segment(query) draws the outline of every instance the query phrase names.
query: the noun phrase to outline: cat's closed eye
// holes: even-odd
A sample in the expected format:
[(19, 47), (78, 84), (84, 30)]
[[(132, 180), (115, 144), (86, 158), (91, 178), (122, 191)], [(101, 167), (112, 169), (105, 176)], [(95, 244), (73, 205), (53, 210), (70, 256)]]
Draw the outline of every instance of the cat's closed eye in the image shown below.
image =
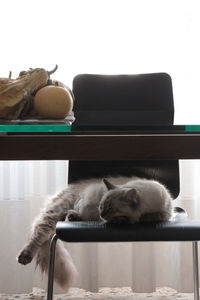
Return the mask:
[(106, 208), (107, 211), (110, 211), (112, 208), (112, 206), (110, 202), (108, 203), (107, 203), (105, 208)]
[(99, 206), (99, 210), (102, 211), (104, 210), (109, 211), (113, 208), (112, 207), (111, 203), (107, 202), (109, 203), (100, 204)]

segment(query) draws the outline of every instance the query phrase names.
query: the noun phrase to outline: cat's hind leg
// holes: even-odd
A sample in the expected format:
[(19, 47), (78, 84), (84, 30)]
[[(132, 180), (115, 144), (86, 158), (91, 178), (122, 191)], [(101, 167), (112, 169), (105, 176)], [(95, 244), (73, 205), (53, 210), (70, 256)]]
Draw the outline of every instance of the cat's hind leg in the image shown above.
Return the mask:
[(24, 265), (30, 263), (40, 247), (47, 241), (48, 241), (51, 236), (55, 231), (56, 225), (57, 222), (62, 220), (67, 214), (68, 210), (73, 208), (73, 205), (76, 198), (76, 192), (75, 187), (71, 186), (58, 194), (56, 197), (52, 198), (48, 204), (44, 208), (36, 219), (33, 225), (31, 234), (28, 242), (20, 252), (18, 255), (17, 260), (20, 263)]

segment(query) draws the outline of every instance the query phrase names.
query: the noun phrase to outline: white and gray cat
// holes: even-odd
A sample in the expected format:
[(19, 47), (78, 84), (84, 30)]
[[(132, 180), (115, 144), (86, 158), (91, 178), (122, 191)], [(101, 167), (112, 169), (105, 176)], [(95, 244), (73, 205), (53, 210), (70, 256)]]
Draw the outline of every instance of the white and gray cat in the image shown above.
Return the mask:
[[(36, 220), (33, 225), (31, 234), (28, 242), (20, 252), (17, 258), (18, 262), (25, 265), (31, 262), (34, 257), (36, 257), (36, 264), (39, 265), (42, 271), (46, 272), (48, 268), (50, 240), (55, 232), (56, 223), (65, 218), (69, 221), (76, 221), (80, 220), (87, 221), (92, 221), (100, 220), (117, 223), (135, 223), (141, 221), (149, 222), (158, 221), (166, 221), (170, 219), (172, 215), (172, 197), (166, 188), (158, 182), (153, 180), (141, 179), (134, 177), (111, 177), (108, 179), (90, 179), (81, 181), (70, 185), (47, 203)], [(56, 249), (55, 274), (55, 279), (64, 289), (68, 289), (71, 285), (76, 276), (77, 272), (72, 260), (69, 254), (62, 244), (58, 241)]]

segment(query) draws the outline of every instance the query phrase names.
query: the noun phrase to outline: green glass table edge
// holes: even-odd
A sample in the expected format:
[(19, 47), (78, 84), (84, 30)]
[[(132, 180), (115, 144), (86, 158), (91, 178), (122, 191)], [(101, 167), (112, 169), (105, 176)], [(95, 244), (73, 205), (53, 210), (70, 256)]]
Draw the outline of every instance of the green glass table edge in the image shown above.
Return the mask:
[(200, 131), (200, 125), (185, 125), (185, 131), (187, 132), (191, 132)]
[[(0, 124), (0, 132), (77, 132), (81, 131), (84, 132), (91, 131), (95, 132), (102, 131), (112, 131), (112, 130), (116, 131), (137, 131), (137, 126), (133, 126), (133, 128), (131, 129), (126, 129), (126, 127), (118, 128), (114, 130), (114, 128), (110, 129), (109, 126), (105, 130), (106, 125), (102, 130), (100, 128), (96, 129), (96, 128), (92, 129), (92, 127), (89, 129), (81, 130), (73, 128), (73, 126), (68, 124), (18, 124), (12, 125), (14, 124)], [(170, 132), (175, 133), (179, 131), (186, 132), (200, 132), (200, 125), (172, 125), (174, 126), (170, 126), (171, 128)], [(147, 131), (149, 130), (148, 126), (144, 126), (143, 130), (142, 128), (138, 129), (141, 131)], [(154, 129), (149, 129), (156, 132), (160, 130), (159, 125), (157, 128), (155, 125)], [(167, 132), (169, 128), (168, 126), (166, 126), (166, 130)], [(165, 131), (161, 125), (162, 128), (161, 131)]]
[(17, 125), (1, 125), (0, 123), (0, 132), (71, 132), (71, 125), (59, 125), (55, 124), (39, 125), (21, 125), (23, 124)]

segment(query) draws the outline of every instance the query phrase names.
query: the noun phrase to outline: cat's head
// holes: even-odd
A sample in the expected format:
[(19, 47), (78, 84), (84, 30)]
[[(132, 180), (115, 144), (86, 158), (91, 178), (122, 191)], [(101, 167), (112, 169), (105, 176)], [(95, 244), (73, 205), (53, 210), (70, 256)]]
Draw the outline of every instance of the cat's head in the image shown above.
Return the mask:
[(99, 211), (101, 219), (109, 222), (116, 223), (134, 223), (138, 221), (140, 216), (138, 212), (140, 204), (139, 196), (135, 188), (131, 188), (120, 186), (116, 186), (106, 179), (102, 179), (107, 189), (107, 191), (101, 199), (99, 207)]

